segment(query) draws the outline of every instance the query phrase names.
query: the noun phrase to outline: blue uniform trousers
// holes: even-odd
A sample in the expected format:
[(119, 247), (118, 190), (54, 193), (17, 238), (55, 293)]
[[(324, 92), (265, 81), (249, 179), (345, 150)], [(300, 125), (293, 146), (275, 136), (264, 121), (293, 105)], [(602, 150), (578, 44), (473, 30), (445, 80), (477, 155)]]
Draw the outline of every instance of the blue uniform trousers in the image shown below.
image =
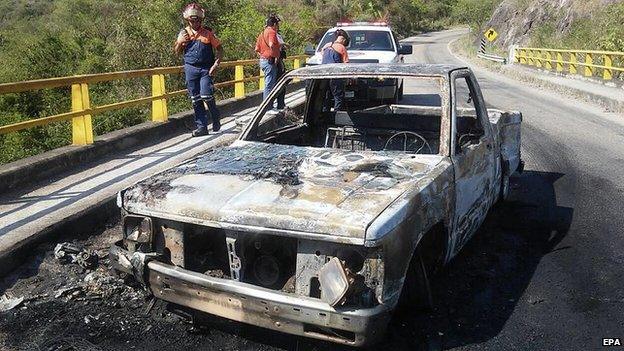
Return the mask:
[(213, 130), (220, 129), (220, 119), (219, 112), (217, 108), (214, 96), (214, 85), (212, 79), (209, 75), (209, 69), (194, 66), (189, 64), (184, 65), (186, 83), (189, 95), (191, 99), (195, 115), (195, 120), (197, 128), (203, 129), (207, 128), (208, 122), (208, 113), (212, 122)]

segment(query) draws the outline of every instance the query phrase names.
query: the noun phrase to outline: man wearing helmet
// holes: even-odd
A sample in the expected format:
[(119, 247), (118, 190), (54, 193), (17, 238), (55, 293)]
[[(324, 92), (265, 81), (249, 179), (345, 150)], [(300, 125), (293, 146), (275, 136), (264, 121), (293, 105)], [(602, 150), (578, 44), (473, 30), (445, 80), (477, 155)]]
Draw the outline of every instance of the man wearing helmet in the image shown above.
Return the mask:
[[(219, 112), (217, 108), (214, 96), (214, 85), (211, 77), (219, 65), (223, 55), (222, 45), (211, 30), (201, 25), (205, 15), (203, 8), (198, 3), (191, 3), (183, 10), (183, 18), (189, 25), (181, 30), (174, 45), (174, 51), (178, 54), (183, 54), (186, 85), (191, 99), (195, 114), (196, 129), (192, 132), (192, 136), (202, 136), (208, 134), (207, 126), (208, 122), (207, 113), (209, 113), (212, 121), (212, 128), (215, 132), (220, 129)], [(216, 58), (215, 53), (213, 49), (216, 49)]]

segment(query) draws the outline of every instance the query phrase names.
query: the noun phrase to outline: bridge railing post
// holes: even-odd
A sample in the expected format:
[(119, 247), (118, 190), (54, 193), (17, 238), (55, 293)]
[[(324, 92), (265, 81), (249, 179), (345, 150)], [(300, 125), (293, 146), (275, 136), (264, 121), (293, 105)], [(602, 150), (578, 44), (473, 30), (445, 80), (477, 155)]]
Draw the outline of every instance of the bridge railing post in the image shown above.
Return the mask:
[(593, 67), (589, 66), (593, 64), (593, 58), (591, 53), (586, 53), (585, 58), (584, 65), (585, 63), (584, 69), (584, 75), (587, 76), (592, 76), (593, 74)]
[(259, 76), (260, 76), (259, 82), (259, 86), (258, 88), (259, 90), (263, 90), (265, 86), (265, 82), (264, 73), (262, 69), (260, 68)]
[[(245, 83), (241, 81), (242, 82), (236, 82), (235, 85), (234, 97), (237, 98), (241, 98), (245, 96)], [(244, 78), (244, 69), (243, 65), (236, 65), (235, 68), (235, 79), (236, 81), (243, 80)]]
[(556, 54), (556, 71), (558, 72), (562, 72), (563, 70), (563, 57), (561, 52), (559, 50)]
[[(72, 118), (72, 141), (73, 145), (87, 145), (93, 143), (93, 137), (92, 118), (90, 114), (85, 114)], [(86, 83), (72, 84), (72, 112), (89, 110), (90, 108), (89, 89)]]
[(612, 63), (612, 59), (611, 55), (609, 55), (605, 54), (604, 56), (603, 54), (605, 68), (603, 70), (603, 79), (606, 80), (611, 80), (612, 78), (612, 69), (611, 71)]
[(551, 51), (545, 51), (545, 55), (546, 59), (545, 64), (546, 69), (551, 70), (552, 70), (553, 66), (552, 65), (552, 56), (550, 52)]
[(570, 60), (569, 69), (569, 73), (572, 74), (577, 74), (577, 61), (576, 52), (570, 52), (570, 57), (569, 62)]
[(293, 69), (296, 69), (301, 67), (300, 62), (300, 60), (298, 59), (294, 59), (293, 64)]
[[(168, 120), (168, 116), (167, 99), (162, 97), (161, 99), (153, 100), (152, 103), (152, 122), (165, 122)], [(165, 78), (163, 74), (156, 74), (152, 76), (152, 97), (161, 96), (166, 93), (165, 86)]]
[(511, 45), (508, 50), (507, 63), (508, 64), (513, 64), (517, 62), (519, 62), (518, 56), (519, 54), (519, 50), (517, 49), (517, 45)]
[(523, 64), (527, 64), (527, 57), (526, 59), (527, 54), (527, 50), (524, 49), (520, 51), (520, 63)]

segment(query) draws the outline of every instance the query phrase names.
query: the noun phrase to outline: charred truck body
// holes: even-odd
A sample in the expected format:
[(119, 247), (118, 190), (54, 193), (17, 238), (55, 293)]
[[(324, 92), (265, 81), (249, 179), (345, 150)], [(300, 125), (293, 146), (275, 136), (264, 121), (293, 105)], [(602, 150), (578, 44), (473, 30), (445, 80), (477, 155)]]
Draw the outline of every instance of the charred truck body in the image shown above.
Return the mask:
[[(402, 64), (338, 64), (300, 68), (284, 77), (232, 145), (206, 153), (122, 191), (117, 198), (123, 213), (123, 239), (111, 248), (111, 256), (116, 268), (131, 274), (148, 286), (157, 298), (219, 316), (275, 330), (352, 345), (373, 343), (382, 336), (391, 312), (399, 303), (424, 304), (429, 299), (428, 278), (437, 268), (452, 259), (481, 224), (493, 203), (507, 196), (510, 175), (520, 169), (520, 112), (487, 111), (476, 79), (468, 68), (458, 66)], [(402, 104), (363, 105), (360, 109), (332, 111), (329, 80), (403, 79), (406, 88)], [(272, 100), (284, 89), (287, 94), (287, 108), (279, 111), (271, 110)]]

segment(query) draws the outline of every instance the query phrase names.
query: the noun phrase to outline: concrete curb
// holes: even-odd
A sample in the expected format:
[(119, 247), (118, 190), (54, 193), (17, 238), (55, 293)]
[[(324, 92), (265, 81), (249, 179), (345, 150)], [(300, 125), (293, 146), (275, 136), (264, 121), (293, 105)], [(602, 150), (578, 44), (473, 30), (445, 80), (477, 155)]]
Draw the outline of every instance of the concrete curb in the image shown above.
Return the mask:
[[(108, 222), (120, 216), (120, 210), (117, 206), (116, 201), (116, 196), (112, 196), (101, 200), (78, 212), (73, 213), (60, 222), (57, 222), (44, 229), (29, 236), (15, 245), (8, 247), (4, 247), (0, 248), (0, 277), (5, 276), (25, 261), (31, 254), (30, 250), (35, 246), (55, 239), (63, 235), (68, 235), (72, 233), (85, 233), (85, 228), (101, 228)], [(235, 138), (234, 136), (230, 137), (224, 135), (220, 138), (216, 139), (214, 144), (211, 149), (222, 147), (232, 142)], [(229, 122), (233, 118), (226, 118), (222, 121), (225, 123)]]
[[(611, 112), (624, 113), (624, 101), (613, 99), (609, 97), (584, 90), (574, 88), (557, 84), (546, 80), (545, 76), (555, 76), (562, 77), (569, 80), (584, 81), (594, 84), (608, 87), (608, 85), (593, 79), (585, 79), (581, 77), (570, 76), (565, 74), (559, 74), (537, 68), (511, 65), (503, 68), (503, 73), (515, 79), (525, 81), (531, 83), (531, 80), (539, 80), (533, 83), (543, 88), (553, 89), (560, 92), (567, 93), (588, 102), (597, 104)], [(621, 89), (624, 97), (624, 89), (614, 86), (610, 88)], [(527, 71), (534, 74), (532, 77), (526, 75)], [(544, 76), (544, 78), (534, 76), (538, 74)]]
[[(37, 183), (47, 182), (58, 177), (68, 171), (102, 158), (109, 154), (124, 150), (130, 150), (151, 145), (168, 138), (187, 132), (193, 121), (193, 114), (191, 110), (170, 116), (168, 122), (162, 123), (147, 122), (131, 127), (112, 132), (96, 138), (94, 144), (83, 146), (67, 146), (7, 164), (0, 168), (0, 192), (5, 193), (20, 190)], [(262, 91), (256, 91), (242, 98), (233, 98), (220, 101), (217, 104), (223, 117), (242, 110), (259, 105), (262, 100)]]
[(116, 204), (116, 199), (113, 197), (97, 203), (82, 211), (74, 213), (66, 218), (64, 221), (55, 223), (49, 227), (30, 236), (16, 245), (6, 248), (0, 251), (0, 277), (5, 276), (25, 261), (33, 253), (29, 251), (36, 245), (56, 238), (60, 236), (64, 233), (81, 231), (84, 232), (84, 228), (97, 228), (103, 225), (108, 221), (120, 216), (120, 212)]
[[(107, 154), (136, 149), (154, 144), (161, 140), (188, 132), (186, 125), (193, 124), (193, 116), (190, 111), (170, 116), (169, 122), (156, 124), (150, 122), (121, 130), (102, 136), (92, 145), (80, 147), (66, 147), (12, 163), (11, 167), (0, 172), (0, 192), (6, 189), (19, 190), (32, 186), (38, 181), (46, 181), (46, 177), (57, 178), (68, 171), (76, 168), (86, 162), (92, 162), (104, 158)], [(79, 211), (69, 215), (62, 221), (54, 223), (44, 229), (32, 234), (12, 246), (0, 248), (0, 276), (5, 276), (31, 255), (30, 250), (36, 245), (53, 240), (63, 235), (74, 233), (85, 232), (85, 228), (100, 228), (109, 221), (119, 217), (120, 212), (116, 204), (116, 195), (99, 200)], [(218, 103), (222, 115), (229, 116), (237, 112), (259, 105), (262, 100), (262, 92), (258, 91), (239, 99), (227, 99)], [(236, 135), (223, 134), (215, 140), (210, 149), (224, 146), (236, 139)], [(232, 121), (233, 117), (224, 117), (222, 124)]]
[(457, 59), (468, 64), (468, 63), (491, 72), (499, 73), (507, 77), (518, 81), (525, 82), (537, 87), (554, 91), (572, 97), (577, 98), (589, 103), (596, 104), (610, 112), (624, 114), (624, 101), (613, 99), (607, 96), (594, 93), (588, 91), (554, 83), (547, 80), (546, 77), (554, 75), (564, 77), (570, 80), (587, 81), (593, 84), (607, 85), (596, 81), (564, 75), (553, 74), (553, 72), (527, 67), (521, 67), (510, 65), (492, 67), (491, 65), (484, 64), (451, 49), (453, 45), (459, 38), (449, 42), (448, 47), (449, 52)]

